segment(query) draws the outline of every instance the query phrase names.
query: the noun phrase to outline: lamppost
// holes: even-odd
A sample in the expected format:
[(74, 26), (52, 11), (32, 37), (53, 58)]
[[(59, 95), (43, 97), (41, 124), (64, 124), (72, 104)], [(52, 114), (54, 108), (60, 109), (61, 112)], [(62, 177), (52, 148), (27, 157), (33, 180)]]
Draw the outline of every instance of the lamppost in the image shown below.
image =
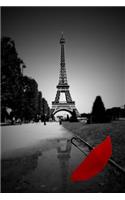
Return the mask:
[(26, 66), (23, 62), (21, 67), (22, 69), (22, 75), (23, 77), (24, 68), (25, 70)]
[(44, 114), (44, 125), (46, 125), (46, 114)]

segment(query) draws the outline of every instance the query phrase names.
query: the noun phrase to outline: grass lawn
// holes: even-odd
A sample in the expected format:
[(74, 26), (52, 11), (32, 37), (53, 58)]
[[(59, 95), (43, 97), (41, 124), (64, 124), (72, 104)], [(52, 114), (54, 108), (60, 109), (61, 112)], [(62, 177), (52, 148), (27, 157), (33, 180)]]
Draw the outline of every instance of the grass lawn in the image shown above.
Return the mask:
[[(107, 135), (110, 135), (112, 140), (112, 151), (113, 151), (112, 155), (112, 159), (114, 160), (120, 165), (125, 168), (125, 121), (115, 121), (111, 123), (101, 124), (84, 124), (80, 122), (74, 123), (67, 122), (63, 123), (63, 126), (74, 134), (79, 136), (87, 141), (92, 145), (95, 146), (105, 139)], [(95, 189), (91, 190), (91, 188), (85, 191), (94, 192), (111, 192), (115, 193), (118, 192), (122, 193), (125, 192), (125, 173), (121, 172), (115, 168), (108, 164), (101, 173), (96, 176), (96, 177), (89, 181), (88, 182), (92, 187), (95, 186)], [(84, 183), (87, 184), (87, 181)]]
[(111, 123), (99, 124), (84, 124), (80, 122), (74, 122), (76, 123), (68, 122), (64, 122), (63, 125), (64, 127), (76, 135), (77, 135), (89, 142), (90, 144), (95, 146), (95, 145), (100, 143), (101, 141), (105, 139), (107, 135), (110, 135), (112, 140), (112, 146), (113, 150), (112, 157), (117, 163), (124, 167), (125, 167), (125, 121), (115, 121)]

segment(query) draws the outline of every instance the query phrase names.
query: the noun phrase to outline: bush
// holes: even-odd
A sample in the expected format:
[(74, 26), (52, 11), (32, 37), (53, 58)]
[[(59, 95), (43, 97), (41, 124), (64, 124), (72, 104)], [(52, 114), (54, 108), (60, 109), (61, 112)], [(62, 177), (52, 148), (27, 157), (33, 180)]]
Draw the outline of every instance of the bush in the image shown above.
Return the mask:
[(97, 96), (93, 104), (92, 113), (91, 114), (91, 118), (90, 116), (91, 120), (89, 120), (93, 122), (91, 123), (105, 123), (106, 121), (106, 114), (104, 104), (100, 96)]

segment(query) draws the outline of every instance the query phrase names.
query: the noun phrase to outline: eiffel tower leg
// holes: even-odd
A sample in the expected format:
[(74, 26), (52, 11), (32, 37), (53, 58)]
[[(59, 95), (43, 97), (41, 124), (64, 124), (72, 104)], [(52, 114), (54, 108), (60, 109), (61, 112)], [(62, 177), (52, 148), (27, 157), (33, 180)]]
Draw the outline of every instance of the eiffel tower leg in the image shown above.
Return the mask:
[(74, 110), (76, 114), (77, 117), (80, 116), (80, 115), (77, 109), (75, 108)]
[(60, 91), (57, 91), (55, 99), (56, 104), (57, 103), (59, 103), (60, 93)]
[(69, 90), (65, 91), (65, 94), (67, 103), (70, 102), (72, 102), (72, 100)]

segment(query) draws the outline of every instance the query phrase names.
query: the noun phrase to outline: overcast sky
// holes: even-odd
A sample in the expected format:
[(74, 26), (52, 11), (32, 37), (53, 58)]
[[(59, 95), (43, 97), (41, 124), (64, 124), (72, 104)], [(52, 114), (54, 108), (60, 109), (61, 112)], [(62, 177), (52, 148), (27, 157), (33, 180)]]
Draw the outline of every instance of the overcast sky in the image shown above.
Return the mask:
[(106, 8), (104, 7), (100, 8), (74, 7), (69, 8), (63, 7), (52, 7), (48, 8), (44, 7), (16, 8), (9, 7), (7, 8), (2, 8), (2, 36), (10, 36), (15, 42), (17, 51), (20, 57), (25, 63), (27, 67), (23, 73), (33, 78), (38, 82), (38, 89), (42, 91), (43, 95), (47, 100), (51, 108), (51, 101), (55, 100), (56, 90), (56, 85), (58, 84), (60, 65), (60, 46), (59, 41), (62, 31), (64, 32), (64, 36), (66, 40), (65, 51), (65, 56), (68, 81), (72, 98), (76, 102), (76, 106), (79, 112), (91, 112), (93, 102), (98, 94), (101, 96), (106, 108), (123, 105), (125, 102), (124, 96), (125, 92), (124, 83), (125, 78), (124, 61), (125, 31), (124, 8)]

